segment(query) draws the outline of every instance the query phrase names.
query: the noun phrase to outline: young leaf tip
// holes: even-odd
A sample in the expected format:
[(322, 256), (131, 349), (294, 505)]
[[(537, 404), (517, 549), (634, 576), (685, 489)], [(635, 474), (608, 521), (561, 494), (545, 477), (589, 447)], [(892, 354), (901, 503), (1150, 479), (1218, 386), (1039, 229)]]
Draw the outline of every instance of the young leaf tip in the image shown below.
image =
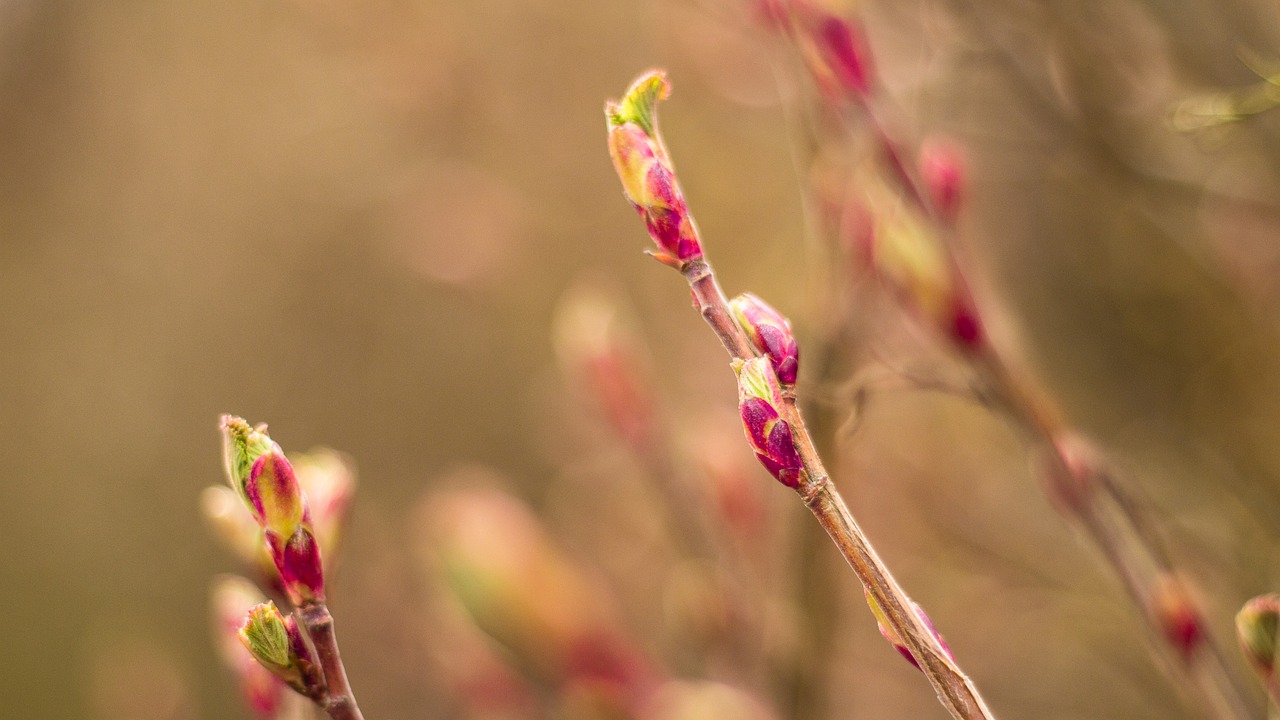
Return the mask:
[(656, 136), (656, 106), (659, 101), (667, 98), (670, 93), (670, 84), (664, 71), (655, 69), (647, 72), (638, 77), (619, 101), (606, 103), (605, 110), (610, 128), (630, 123), (638, 125), (650, 137)]

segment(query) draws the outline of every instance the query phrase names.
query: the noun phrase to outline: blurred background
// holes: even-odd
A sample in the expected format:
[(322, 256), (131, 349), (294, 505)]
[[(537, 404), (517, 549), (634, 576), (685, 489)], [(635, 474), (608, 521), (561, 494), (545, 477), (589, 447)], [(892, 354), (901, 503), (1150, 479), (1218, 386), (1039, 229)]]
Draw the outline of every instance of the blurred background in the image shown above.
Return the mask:
[[(303, 0), (168, 3), (0, 0), (0, 453), (0, 692), (6, 717), (113, 720), (250, 717), (214, 647), (208, 596), (211, 578), (237, 566), (200, 519), (200, 490), (223, 481), (216, 419), (225, 411), (266, 423), (286, 451), (332, 446), (354, 458), (361, 485), (331, 603), (352, 682), (368, 718), (478, 718), (446, 670), (475, 639), (441, 604), (447, 593), (436, 560), (454, 493), (501, 488), (514, 545), (551, 544), (582, 579), (574, 600), (600, 611), (648, 673), (735, 685), (778, 717), (792, 717), (787, 671), (803, 661), (806, 613), (819, 606), (828, 639), (807, 717), (945, 718), (926, 682), (880, 638), (855, 582), (828, 545), (826, 599), (795, 597), (804, 509), (755, 464), (740, 437), (733, 377), (676, 275), (640, 254), (649, 244), (609, 165), (600, 107), (647, 67), (666, 67), (675, 86), (662, 123), (710, 256), (728, 292), (756, 291), (793, 319), (805, 354), (836, 318), (851, 319), (827, 378), (802, 363), (801, 399), (823, 409), (829, 466), (872, 540), (1002, 717), (1198, 717), (1199, 712), (1171, 687), (1121, 586), (1042, 494), (1019, 432), (972, 398), (901, 383), (876, 391), (867, 367), (950, 381), (965, 374), (954, 358), (887, 297), (863, 292), (850, 312), (833, 313), (829, 278), (846, 273), (822, 228), (817, 176), (867, 162), (822, 104), (790, 43), (747, 0), (374, 2)], [(1099, 446), (1152, 509), (1216, 636), (1232, 651), (1231, 618), (1246, 598), (1275, 588), (1280, 484), (1280, 111), (1270, 111), (1261, 75), (1280, 72), (1280, 28), (1274, 3), (1085, 0), (1069, 3), (868, 0), (828, 7), (862, 21), (881, 81), (876, 103), (905, 147), (945, 135), (964, 156), (965, 194), (957, 232), (993, 342), (1072, 426)], [(710, 571), (690, 560), (646, 458), (613, 431), (573, 361), (572, 307), (584, 296), (616, 303), (649, 379), (642, 387), (681, 464), (724, 479), (735, 561)], [(591, 716), (565, 709), (534, 671), (532, 692), (509, 717)], [(1258, 96), (1256, 112), (1228, 123), (1233, 101)], [(526, 672), (531, 661), (509, 646), (492, 651)], [(704, 587), (728, 572), (731, 603)]]

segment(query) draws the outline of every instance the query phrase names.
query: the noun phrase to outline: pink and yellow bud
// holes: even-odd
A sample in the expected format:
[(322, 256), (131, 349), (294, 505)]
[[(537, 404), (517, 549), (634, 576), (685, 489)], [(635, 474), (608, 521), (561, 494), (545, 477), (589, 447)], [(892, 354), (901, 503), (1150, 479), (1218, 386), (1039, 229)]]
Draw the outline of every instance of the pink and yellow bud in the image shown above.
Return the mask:
[(1166, 642), (1175, 649), (1184, 661), (1189, 661), (1205, 640), (1205, 630), (1203, 621), (1183, 583), (1170, 576), (1164, 575), (1157, 578), (1152, 599), (1153, 607), (1160, 624), (1160, 629)]
[(882, 188), (870, 194), (868, 206), (879, 208), (877, 221), (873, 231), (865, 238), (870, 241), (860, 254), (871, 264), (877, 274), (902, 300), (908, 308), (958, 349), (967, 353), (980, 352), (986, 345), (986, 331), (967, 280), (950, 251), (910, 208)]
[[(893, 628), (885, 612), (880, 604), (869, 592), (864, 589), (866, 600), (876, 619), (881, 635), (913, 666), (920, 670), (920, 665), (901, 637)], [(954, 660), (951, 650), (926, 613), (918, 604), (911, 602), (912, 609), (938, 645), (948, 658)]]
[(670, 93), (665, 74), (655, 71), (639, 77), (620, 101), (606, 103), (609, 153), (628, 199), (643, 219), (650, 235), (659, 248), (657, 258), (678, 267), (702, 256), (698, 234), (657, 129), (656, 104)]
[(734, 298), (730, 304), (735, 317), (757, 351), (769, 359), (778, 378), (783, 386), (795, 385), (798, 372), (798, 347), (788, 320), (772, 307), (752, 293), (744, 293)]
[(1268, 681), (1274, 676), (1276, 656), (1280, 645), (1280, 595), (1272, 593), (1256, 597), (1247, 602), (1236, 616), (1237, 637), (1242, 651), (1246, 658), (1263, 680)]
[(747, 438), (761, 464), (784, 485), (791, 488), (797, 488), (804, 476), (803, 463), (796, 448), (789, 423), (781, 418), (779, 410), (782, 405), (781, 386), (768, 358), (758, 357), (734, 365), (738, 375), (740, 403), (739, 410)]
[(305, 500), (291, 464), (277, 447), (255, 459), (244, 486), (245, 495), (254, 518), (265, 531), (284, 538), (291, 537), (301, 526), (306, 510)]

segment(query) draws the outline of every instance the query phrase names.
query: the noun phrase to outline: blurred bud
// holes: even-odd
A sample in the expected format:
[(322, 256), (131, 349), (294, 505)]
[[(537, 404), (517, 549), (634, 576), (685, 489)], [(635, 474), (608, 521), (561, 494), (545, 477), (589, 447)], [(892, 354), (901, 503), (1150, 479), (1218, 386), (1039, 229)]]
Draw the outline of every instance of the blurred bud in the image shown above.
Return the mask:
[(224, 460), (226, 474), (231, 485), (243, 498), (245, 494), (244, 486), (248, 479), (254, 462), (264, 454), (279, 447), (267, 435), (267, 426), (263, 424), (252, 428), (244, 419), (231, 415), (223, 415), (219, 426), (223, 434)]
[(477, 626), (506, 649), (538, 679), (557, 685), (590, 678), (635, 693), (651, 672), (641, 657), (621, 636), (609, 596), (555, 547), (535, 516), (519, 501), (496, 490), (468, 490), (434, 494), (425, 501), (423, 527), (429, 530), (434, 570)]
[(669, 86), (665, 74), (655, 71), (639, 77), (620, 101), (607, 103), (605, 109), (609, 131), (608, 140), (610, 155), (627, 197), (644, 220), (649, 233), (660, 250), (655, 256), (666, 263), (678, 267), (702, 256), (697, 231), (657, 130), (656, 103), (669, 95)]
[(272, 566), (265, 549), (262, 530), (235, 492), (224, 486), (210, 486), (201, 493), (201, 513), (218, 538), (245, 564), (256, 569)]
[(951, 253), (911, 210), (886, 195), (878, 203), (879, 218), (873, 231), (864, 238), (870, 242), (861, 254), (873, 267), (876, 273), (915, 314), (960, 350), (973, 353), (985, 347), (986, 333), (969, 285)]
[(852, 97), (861, 98), (870, 90), (872, 76), (870, 52), (864, 31), (859, 23), (835, 15), (815, 4), (796, 2), (791, 10), (793, 26), (803, 59), (820, 90), (832, 100)]
[(1038, 460), (1039, 470), (1038, 474), (1042, 479), (1047, 497), (1060, 511), (1072, 516), (1086, 514), (1092, 504), (1097, 482), (1097, 474), (1102, 466), (1102, 458), (1098, 451), (1084, 439), (1073, 435), (1064, 435), (1054, 438), (1052, 445), (1044, 448)]
[(245, 648), (256, 661), (300, 694), (314, 696), (319, 690), (321, 681), (314, 655), (306, 642), (293, 617), (282, 615), (273, 603), (269, 601), (249, 610), (238, 632), (238, 637)]
[(615, 432), (636, 452), (649, 452), (657, 430), (654, 426), (655, 398), (649, 388), (653, 385), (641, 371), (643, 364), (634, 339), (622, 326), (615, 305), (599, 293), (588, 290), (575, 290), (567, 294), (557, 311), (555, 322), (555, 336), (558, 353), (576, 385), (579, 381), (596, 401)]
[(958, 150), (954, 147), (941, 141), (925, 142), (920, 155), (920, 168), (922, 181), (929, 195), (930, 200), (942, 218), (949, 223), (953, 222), (958, 213), (963, 194), (965, 182), (965, 171), (962, 158)]
[(762, 701), (745, 691), (725, 684), (707, 681), (668, 681), (659, 687), (643, 708), (639, 716), (641, 720), (721, 720), (728, 717), (737, 720), (771, 720), (774, 716)]
[(1247, 602), (1236, 616), (1237, 639), (1246, 658), (1264, 680), (1268, 680), (1274, 675), (1278, 644), (1277, 636), (1280, 631), (1280, 595), (1272, 593), (1256, 597)]
[(770, 473), (784, 485), (793, 489), (798, 487), (804, 474), (803, 464), (795, 447), (790, 425), (778, 414), (782, 403), (780, 384), (768, 358), (758, 357), (734, 365), (738, 375), (740, 400), (739, 411), (747, 437), (759, 460)]
[[(919, 664), (899, 634), (893, 629), (883, 608), (870, 592), (864, 589), (866, 600), (876, 619), (880, 633), (906, 660), (920, 670)], [(951, 650), (926, 613), (918, 604), (911, 602), (912, 609), (949, 659), (954, 660)]]
[(1205, 632), (1203, 622), (1183, 584), (1172, 576), (1162, 575), (1156, 580), (1152, 602), (1166, 642), (1175, 649), (1184, 661), (1188, 661), (1200, 646), (1205, 636)]
[(260, 664), (250, 655), (240, 639), (239, 631), (245, 619), (246, 610), (266, 601), (261, 592), (248, 580), (237, 576), (218, 576), (212, 585), (211, 602), (216, 645), (225, 664), (235, 673), (247, 705), (262, 719), (276, 718), (284, 705), (286, 687), (282, 681)]
[(776, 310), (752, 293), (744, 293), (734, 298), (730, 304), (735, 317), (758, 352), (768, 357), (779, 380), (785, 386), (794, 385), (798, 374), (798, 347), (790, 326), (790, 322)]
[(304, 492), (312, 529), (327, 570), (332, 570), (350, 515), (356, 488), (356, 477), (353, 462), (346, 456), (330, 449), (320, 448), (304, 454), (295, 454), (291, 460), (297, 481)]

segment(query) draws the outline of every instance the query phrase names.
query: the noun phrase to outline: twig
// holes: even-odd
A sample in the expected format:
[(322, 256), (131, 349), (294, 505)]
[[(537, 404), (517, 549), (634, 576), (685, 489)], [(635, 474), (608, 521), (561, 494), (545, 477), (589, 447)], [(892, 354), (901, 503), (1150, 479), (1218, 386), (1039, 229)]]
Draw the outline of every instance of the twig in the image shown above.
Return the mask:
[[(971, 720), (994, 717), (969, 679), (951, 659), (912, 608), (912, 603), (877, 555), (828, 476), (793, 397), (784, 401), (784, 418), (791, 425), (795, 442), (808, 477), (796, 490), (875, 601), (883, 608), (891, 626), (917, 661), (943, 704), (956, 719)], [(692, 289), (697, 308), (733, 358), (745, 361), (755, 356), (752, 346), (728, 310), (727, 300), (705, 258), (698, 258), (680, 269)]]
[(328, 691), (321, 707), (333, 720), (364, 720), (351, 690), (339, 651), (333, 627), (333, 618), (324, 602), (312, 600), (302, 603), (297, 609), (298, 617), (312, 642), (327, 685)]

